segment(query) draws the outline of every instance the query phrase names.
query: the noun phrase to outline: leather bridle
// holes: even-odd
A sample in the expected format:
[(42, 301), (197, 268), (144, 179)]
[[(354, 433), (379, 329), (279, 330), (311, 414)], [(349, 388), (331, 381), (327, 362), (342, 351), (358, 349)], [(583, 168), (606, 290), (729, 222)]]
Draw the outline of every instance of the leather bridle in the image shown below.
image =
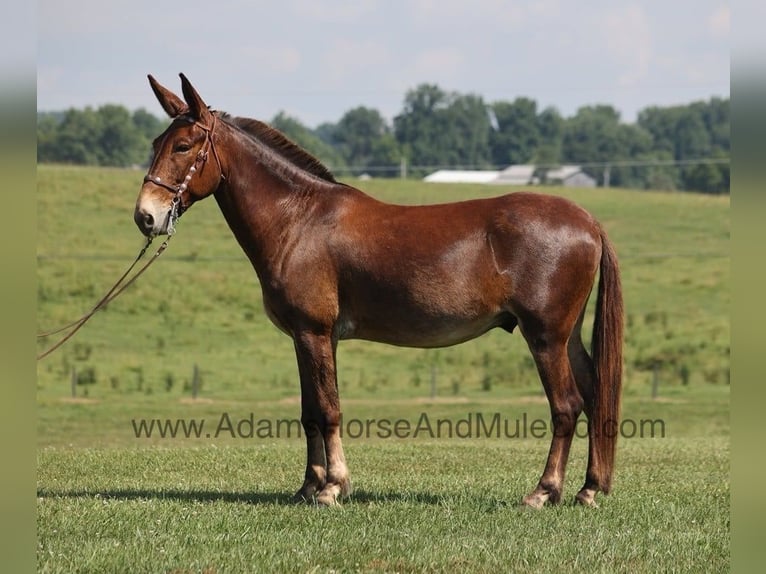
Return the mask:
[(217, 119), (215, 115), (211, 114), (212, 122), (209, 126), (190, 119), (188, 121), (192, 122), (203, 130), (205, 134), (205, 140), (197, 154), (194, 162), (190, 167), (182, 182), (174, 186), (162, 181), (160, 177), (150, 174), (155, 169), (156, 157), (144, 178), (144, 183), (151, 183), (161, 187), (173, 193), (170, 211), (168, 213), (167, 234), (172, 235), (175, 231), (175, 224), (186, 209), (183, 204), (182, 197), (194, 175), (199, 169), (203, 169), (211, 150), (216, 162), (221, 180), (226, 180), (221, 163), (214, 144), (214, 135)]

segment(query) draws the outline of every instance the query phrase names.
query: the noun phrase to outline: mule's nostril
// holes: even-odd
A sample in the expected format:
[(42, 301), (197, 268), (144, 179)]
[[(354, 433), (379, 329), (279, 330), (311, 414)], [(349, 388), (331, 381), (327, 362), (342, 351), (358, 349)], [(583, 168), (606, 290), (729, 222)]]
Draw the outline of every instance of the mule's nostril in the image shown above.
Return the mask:
[(134, 219), (141, 232), (145, 235), (152, 233), (154, 229), (154, 218), (152, 214), (148, 212), (141, 210), (137, 210), (134, 215)]

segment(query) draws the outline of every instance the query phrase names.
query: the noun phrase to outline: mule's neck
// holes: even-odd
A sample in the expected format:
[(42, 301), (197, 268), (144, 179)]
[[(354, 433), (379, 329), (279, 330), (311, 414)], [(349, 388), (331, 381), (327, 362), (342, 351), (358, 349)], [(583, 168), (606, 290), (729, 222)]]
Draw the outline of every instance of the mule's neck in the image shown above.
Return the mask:
[(317, 213), (324, 210), (324, 205), (348, 188), (342, 184), (328, 181), (297, 168), (275, 151), (260, 144), (228, 125), (221, 142), (229, 152), (222, 161), (226, 177), (215, 193), (215, 197), (226, 220), (239, 243), (252, 262), (261, 280), (282, 257), (285, 247), (298, 240), (306, 226), (311, 224)]

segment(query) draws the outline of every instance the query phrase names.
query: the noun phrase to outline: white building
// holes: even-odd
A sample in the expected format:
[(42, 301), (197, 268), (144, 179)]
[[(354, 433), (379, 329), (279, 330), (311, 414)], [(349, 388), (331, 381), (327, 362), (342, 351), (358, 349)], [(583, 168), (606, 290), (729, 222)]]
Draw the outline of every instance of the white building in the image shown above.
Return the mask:
[[(512, 165), (500, 171), (490, 170), (439, 170), (425, 177), (423, 181), (435, 183), (478, 183), (498, 185), (515, 185), (520, 186), (537, 185), (541, 182), (534, 175), (537, 166), (531, 165)], [(553, 169), (547, 170), (546, 183), (571, 187), (596, 187), (597, 183), (595, 179), (583, 172), (581, 167), (576, 165), (564, 165)]]
[(501, 171), (496, 178), (491, 181), (492, 184), (515, 185), (533, 185), (540, 182), (534, 177), (535, 165), (512, 165)]
[(423, 181), (434, 183), (489, 183), (496, 179), (500, 172), (496, 171), (471, 170), (467, 171), (452, 170), (439, 170), (425, 177)]
[(567, 187), (596, 187), (596, 180), (584, 172), (580, 166), (574, 165), (564, 165), (555, 169), (547, 170), (546, 181), (551, 184), (560, 185)]

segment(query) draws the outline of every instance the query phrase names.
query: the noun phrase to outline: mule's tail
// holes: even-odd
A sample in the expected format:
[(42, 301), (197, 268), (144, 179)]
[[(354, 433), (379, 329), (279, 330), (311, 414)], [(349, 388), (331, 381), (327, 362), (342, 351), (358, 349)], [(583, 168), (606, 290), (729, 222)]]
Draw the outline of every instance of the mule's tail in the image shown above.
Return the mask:
[(591, 352), (595, 368), (595, 386), (593, 397), (591, 431), (594, 435), (595, 442), (592, 454), (595, 458), (594, 469), (599, 490), (608, 494), (611, 490), (621, 405), (623, 333), (623, 301), (619, 268), (615, 251), (603, 228), (601, 232), (602, 248), (600, 271)]

